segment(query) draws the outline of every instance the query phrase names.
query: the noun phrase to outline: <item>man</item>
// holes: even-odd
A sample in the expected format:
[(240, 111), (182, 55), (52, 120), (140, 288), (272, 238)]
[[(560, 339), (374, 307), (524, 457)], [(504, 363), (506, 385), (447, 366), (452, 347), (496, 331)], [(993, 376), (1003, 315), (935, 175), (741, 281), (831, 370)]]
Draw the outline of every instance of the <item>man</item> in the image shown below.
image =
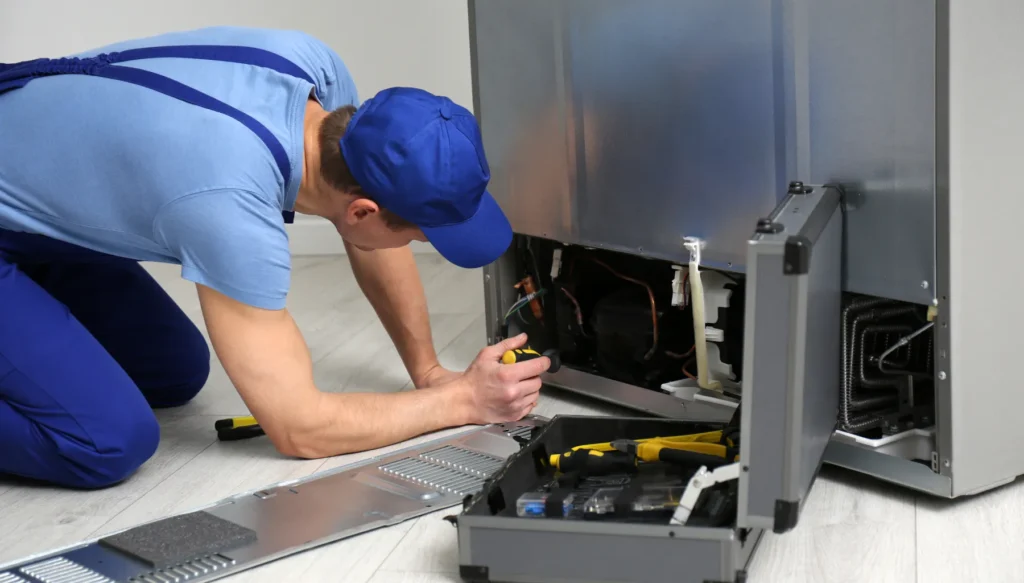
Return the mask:
[[(521, 419), (535, 405), (547, 359), (499, 365), (501, 352), (525, 343), (521, 337), (484, 349), (464, 374), (442, 369), (433, 347), (423, 292), (408, 243), (429, 240), (445, 258), (472, 269), (494, 261), (510, 245), (512, 229), (486, 188), (489, 172), (474, 117), (448, 99), (404, 87), (386, 90), (357, 107), (356, 89), (342, 60), (323, 44), (301, 33), (237, 28), (214, 28), (165, 35), (114, 45), (71, 59), (0, 65), (0, 472), (72, 487), (93, 488), (117, 483), (131, 474), (155, 452), (160, 432), (151, 409), (187, 403), (207, 381), (210, 353), (201, 334), (137, 262), (143, 260), (179, 263), (184, 278), (195, 283), (212, 346), (241, 396), (280, 453), (301, 457), (319, 457), (375, 448), (449, 426)], [(284, 224), (294, 211), (331, 220), (344, 240), (356, 278), (390, 334), (418, 390), (396, 394), (330, 394), (314, 387), (309, 351), (285, 307), (290, 257)]]

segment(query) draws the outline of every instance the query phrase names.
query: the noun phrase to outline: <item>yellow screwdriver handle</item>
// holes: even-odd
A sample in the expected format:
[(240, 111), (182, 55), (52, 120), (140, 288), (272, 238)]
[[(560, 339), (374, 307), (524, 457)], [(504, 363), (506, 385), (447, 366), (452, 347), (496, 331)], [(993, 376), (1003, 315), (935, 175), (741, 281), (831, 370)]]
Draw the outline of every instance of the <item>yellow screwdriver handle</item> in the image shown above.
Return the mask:
[(529, 348), (523, 349), (507, 350), (502, 356), (501, 360), (503, 364), (512, 364), (529, 360), (540, 357), (542, 355)]
[(257, 424), (255, 417), (251, 416), (245, 416), (243, 417), (237, 417), (232, 419), (234, 428), (237, 428), (255, 425)]
[(500, 360), (504, 364), (514, 364), (546, 356), (550, 361), (550, 365), (546, 372), (550, 373), (554, 373), (559, 370), (561, 363), (560, 357), (558, 352), (554, 350), (550, 350), (546, 351), (542, 354), (528, 347), (505, 351)]

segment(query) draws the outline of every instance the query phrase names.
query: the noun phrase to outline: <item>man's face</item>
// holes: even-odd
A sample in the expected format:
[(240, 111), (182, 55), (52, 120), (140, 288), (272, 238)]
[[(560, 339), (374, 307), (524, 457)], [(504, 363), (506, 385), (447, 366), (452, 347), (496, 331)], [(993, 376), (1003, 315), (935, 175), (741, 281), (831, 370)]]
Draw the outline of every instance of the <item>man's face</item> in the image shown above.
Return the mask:
[(404, 247), (408, 245), (413, 241), (427, 241), (421, 230), (414, 228), (394, 229), (385, 223), (379, 208), (374, 202), (363, 198), (353, 200), (333, 224), (343, 239), (357, 248), (366, 251)]

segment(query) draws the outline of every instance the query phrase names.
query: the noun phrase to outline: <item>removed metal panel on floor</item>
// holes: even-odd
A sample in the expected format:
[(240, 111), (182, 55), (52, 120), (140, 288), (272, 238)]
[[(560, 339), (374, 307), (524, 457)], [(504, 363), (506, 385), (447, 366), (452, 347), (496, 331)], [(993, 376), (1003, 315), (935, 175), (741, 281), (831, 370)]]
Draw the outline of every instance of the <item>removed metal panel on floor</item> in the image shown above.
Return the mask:
[(475, 493), (508, 456), (520, 449), (516, 438), (523, 439), (541, 419), (527, 419), (517, 423), (476, 429), (301, 480), (283, 483), (223, 500), (205, 509), (137, 526), (116, 534), (0, 567), (0, 582), (15, 583), (40, 581), (44, 583), (159, 583), (213, 580), (295, 553), (462, 503), (464, 497)]

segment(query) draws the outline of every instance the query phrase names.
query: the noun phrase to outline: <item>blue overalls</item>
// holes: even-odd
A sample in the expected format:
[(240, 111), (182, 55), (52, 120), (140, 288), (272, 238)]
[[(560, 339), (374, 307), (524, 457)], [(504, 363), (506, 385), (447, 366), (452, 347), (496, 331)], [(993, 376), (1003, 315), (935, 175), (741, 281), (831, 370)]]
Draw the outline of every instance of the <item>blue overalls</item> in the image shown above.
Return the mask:
[[(38, 235), (0, 230), (0, 472), (71, 487), (92, 488), (115, 484), (130, 475), (156, 452), (160, 431), (152, 409), (186, 404), (199, 392), (209, 376), (210, 354), (205, 338), (183, 312), (137, 262), (92, 251)], [(117, 64), (144, 59), (169, 57), (223, 61), (258, 66), (313, 82), (300, 67), (274, 53), (249, 47), (192, 45), (140, 48), (88, 58), (46, 59), (0, 65), (0, 94), (15, 90), (40, 77), (69, 74), (90, 75), (139, 85), (185, 102), (230, 116), (253, 131), (272, 153), (287, 186), (292, 176), (287, 154), (275, 135), (252, 117), (208, 95), (162, 75)], [(291, 222), (291, 212), (285, 212), (285, 222)]]

